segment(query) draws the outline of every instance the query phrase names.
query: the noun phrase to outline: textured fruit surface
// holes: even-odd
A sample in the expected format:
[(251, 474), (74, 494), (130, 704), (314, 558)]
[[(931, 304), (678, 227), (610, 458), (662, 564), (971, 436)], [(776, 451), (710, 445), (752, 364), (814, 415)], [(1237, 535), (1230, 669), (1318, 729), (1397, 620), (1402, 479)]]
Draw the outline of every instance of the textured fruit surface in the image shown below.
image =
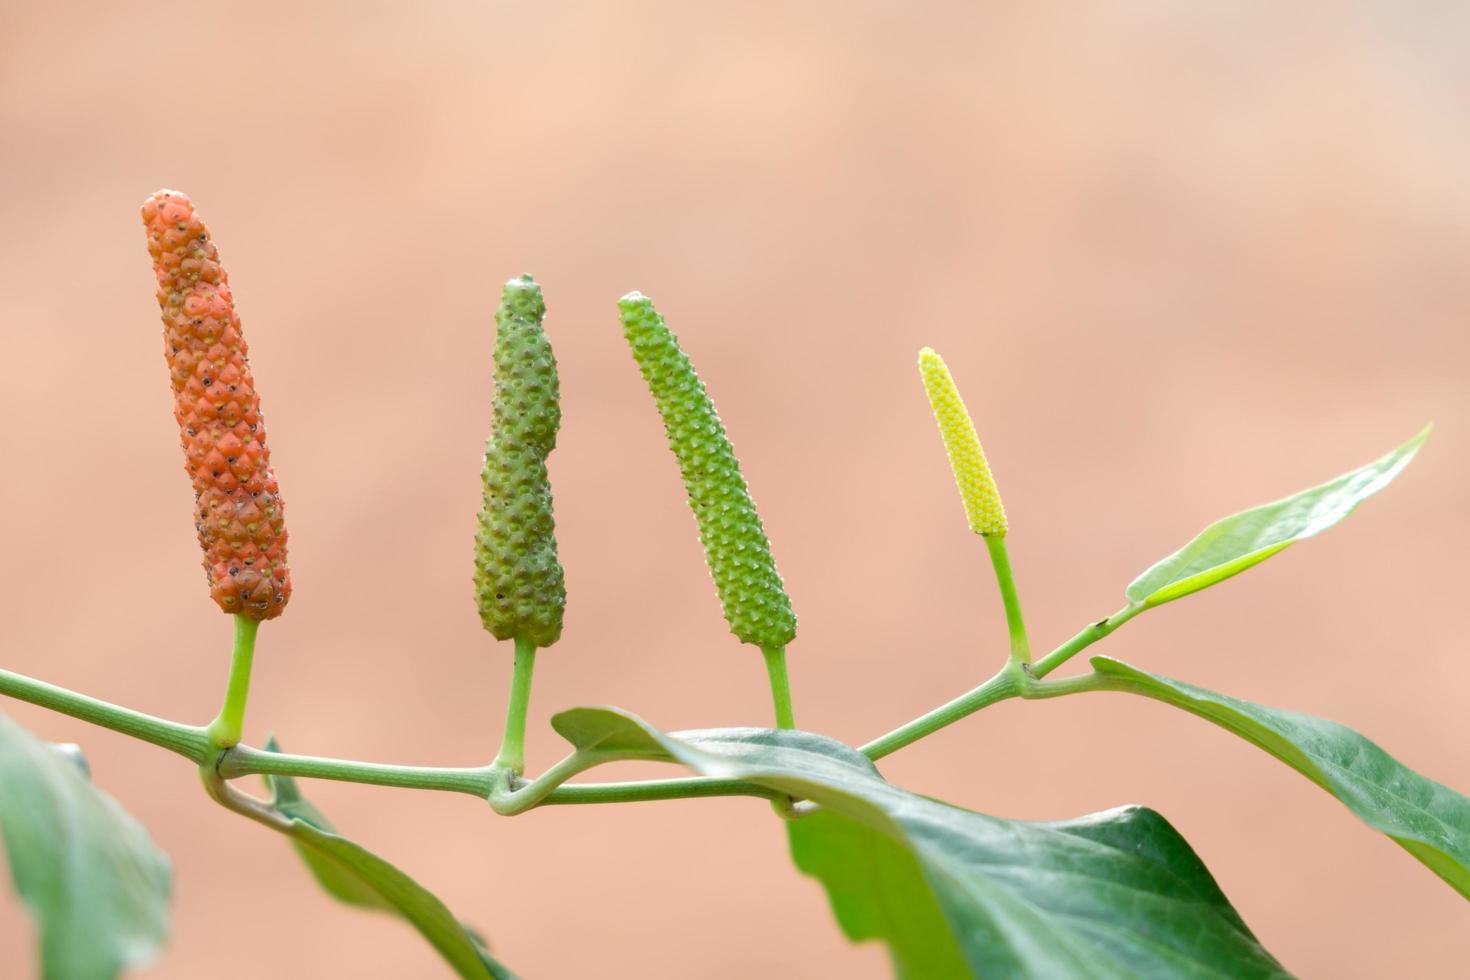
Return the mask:
[(273, 619), (283, 611), (291, 594), (283, 507), (267, 447), (265, 427), (232, 294), (214, 242), (188, 197), (178, 191), (159, 190), (143, 204), (142, 214), (157, 281), (164, 331), (164, 349), (170, 372), (185, 459), (196, 497), (195, 521), (213, 599), (224, 611), (258, 620)]
[(1006, 514), (990, 468), (971, 418), (945, 362), (932, 348), (923, 348), (919, 360), (921, 374), (960, 493), (971, 530), (981, 535), (1004, 536), (1007, 530)]
[(545, 310), (541, 289), (527, 275), (506, 283), (496, 317), (494, 427), (486, 447), (482, 476), (484, 493), (475, 544), (475, 591), (483, 626), (500, 640), (522, 636), (541, 648), (552, 645), (561, 635), (565, 605), (564, 575), (557, 554), (551, 489), (545, 464), (560, 426), (559, 383), (555, 358), (542, 326)]
[(770, 649), (782, 648), (795, 637), (797, 621), (771, 553), (769, 542), (723, 425), (701, 380), (664, 320), (647, 298), (636, 292), (621, 298), (620, 309), (624, 333), (663, 420), (669, 445), (677, 459), (704, 546), (707, 562), (731, 630), (742, 641)]

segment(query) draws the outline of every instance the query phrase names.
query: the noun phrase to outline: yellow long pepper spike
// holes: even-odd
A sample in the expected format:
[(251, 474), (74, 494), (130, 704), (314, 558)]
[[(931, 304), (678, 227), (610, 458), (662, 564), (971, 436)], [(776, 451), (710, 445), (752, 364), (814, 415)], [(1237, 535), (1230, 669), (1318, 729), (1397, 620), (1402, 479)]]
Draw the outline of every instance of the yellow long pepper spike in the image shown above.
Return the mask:
[(992, 473), (971, 418), (944, 360), (931, 348), (926, 347), (919, 354), (920, 371), (959, 490), (971, 531), (984, 536), (1004, 537), (1008, 528), (1006, 513)]

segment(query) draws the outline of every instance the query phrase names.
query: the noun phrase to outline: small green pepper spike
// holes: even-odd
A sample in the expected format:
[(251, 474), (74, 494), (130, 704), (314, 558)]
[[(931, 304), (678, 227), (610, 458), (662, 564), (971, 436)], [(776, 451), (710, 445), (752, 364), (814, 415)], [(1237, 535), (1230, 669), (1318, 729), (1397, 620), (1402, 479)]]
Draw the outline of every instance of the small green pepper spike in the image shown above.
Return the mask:
[(528, 275), (506, 282), (496, 317), (494, 428), (486, 447), (483, 476), (484, 493), (475, 546), (475, 592), (483, 625), (498, 639), (522, 638), (537, 647), (551, 646), (561, 634), (565, 604), (564, 574), (557, 555), (551, 491), (545, 462), (555, 443), (560, 422), (559, 385), (555, 356), (541, 325), (546, 310), (541, 290)]
[(771, 553), (769, 542), (723, 425), (701, 380), (664, 320), (647, 298), (634, 291), (619, 300), (624, 334), (663, 419), (670, 448), (676, 456), (696, 520), (710, 571), (731, 630), (740, 640), (770, 650), (782, 649), (795, 637), (797, 621)]

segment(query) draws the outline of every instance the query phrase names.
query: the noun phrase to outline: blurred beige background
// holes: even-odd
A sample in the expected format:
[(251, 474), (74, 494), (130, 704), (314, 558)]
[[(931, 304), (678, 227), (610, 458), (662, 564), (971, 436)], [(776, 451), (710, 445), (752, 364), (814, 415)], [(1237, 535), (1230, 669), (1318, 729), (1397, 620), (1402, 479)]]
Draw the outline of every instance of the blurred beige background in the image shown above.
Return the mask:
[[(565, 640), (542, 657), (531, 716), (533, 769), (562, 754), (547, 716), (576, 703), (619, 703), (668, 728), (768, 721), (760, 657), (727, 636), (654, 409), (623, 346), (613, 303), (630, 288), (653, 295), (705, 375), (737, 444), (803, 625), (789, 656), (802, 726), (860, 743), (970, 687), (1003, 657), (1004, 624), (980, 544), (967, 533), (913, 363), (922, 344), (942, 350), (967, 394), (1012, 513), (1011, 549), (1035, 643), (1045, 649), (1118, 606), (1125, 582), (1216, 517), (1320, 481), (1388, 450), (1433, 418), (1438, 433), (1401, 482), (1339, 529), (1215, 590), (1146, 616), (1107, 643), (1111, 654), (1220, 690), (1350, 723), (1426, 774), (1470, 790), (1464, 629), (1470, 464), (1470, 60), (1470, 9), (1454, 3), (1100, 4), (531, 4), (4, 4), (0, 13), (0, 663), (153, 713), (203, 722), (218, 707), (231, 630), (202, 585), (137, 205), (158, 186), (186, 189), (214, 230), (240, 303), (288, 511), (296, 594), (287, 616), (263, 630), (247, 736), (303, 752), (418, 763), (478, 764), (495, 751), (511, 658), (481, 632), (468, 586), (479, 460), (490, 411), (492, 312), (502, 280), (528, 270), (546, 286), (565, 397), (561, 444), (551, 463), (570, 602)], [(1470, 944), (1464, 900), (1283, 765), (1189, 716), (1113, 694), (998, 706), (884, 762), (896, 782), (1001, 816), (1054, 819), (1134, 801), (1157, 807), (1191, 840), (1265, 943), (1303, 976), (1462, 976)], [(886, 976), (881, 949), (848, 946), (829, 919), (822, 890), (789, 867), (781, 828), (760, 801), (722, 800), (543, 810), (505, 821), (467, 797), (317, 783), (308, 789), (344, 830), (420, 877), (527, 977)], [(188, 766), (156, 749), (9, 702), (0, 708), (49, 738), (83, 742), (98, 781), (144, 821), (177, 865), (176, 939), (150, 977), (431, 977), (444, 970), (408, 927), (332, 905), (281, 841), (209, 804)], [(14, 902), (0, 901), (0, 976), (26, 976), (29, 938)]]

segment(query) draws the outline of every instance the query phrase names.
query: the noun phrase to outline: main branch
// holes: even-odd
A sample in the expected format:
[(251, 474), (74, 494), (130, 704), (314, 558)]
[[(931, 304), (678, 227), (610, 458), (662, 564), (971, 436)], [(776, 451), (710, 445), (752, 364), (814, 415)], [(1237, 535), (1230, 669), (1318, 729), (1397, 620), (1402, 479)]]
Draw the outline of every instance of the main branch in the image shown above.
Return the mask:
[(157, 745), (179, 754), (198, 764), (213, 756), (214, 750), (204, 727), (185, 725), (126, 708), (13, 672), (0, 669), (0, 693), (24, 701)]
[[(417, 767), (270, 752), (240, 744), (218, 752), (207, 729), (159, 718), (9, 671), (0, 670), (0, 693), (169, 749), (201, 766), (207, 762), (221, 782), (251, 774), (317, 778), (377, 785), (463, 793), (488, 800), (498, 789), (497, 810), (511, 815), (542, 805), (568, 805), (745, 795), (776, 800), (784, 795), (742, 780), (696, 777), (625, 782), (566, 784), (566, 780), (596, 765), (615, 760), (611, 755), (575, 753), (534, 780), (522, 780), (505, 766), (453, 767)], [(1102, 687), (1094, 675), (1043, 683), (1040, 679), (1082, 650), (1106, 636), (1140, 612), (1142, 607), (1128, 606), (1101, 622), (1094, 623), (1032, 665), (1009, 664), (983, 684), (862, 747), (871, 760), (882, 758), (992, 704), (1012, 698), (1048, 698)], [(529, 657), (524, 657), (524, 680), (529, 681)]]

